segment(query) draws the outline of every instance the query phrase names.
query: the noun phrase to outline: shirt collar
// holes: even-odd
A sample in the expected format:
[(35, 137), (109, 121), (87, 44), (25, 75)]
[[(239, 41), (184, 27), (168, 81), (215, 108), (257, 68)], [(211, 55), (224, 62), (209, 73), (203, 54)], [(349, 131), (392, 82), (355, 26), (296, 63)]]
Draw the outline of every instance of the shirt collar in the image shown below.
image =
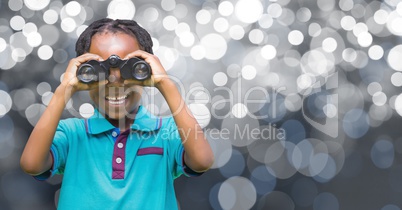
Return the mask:
[[(161, 127), (162, 122), (162, 118), (153, 115), (147, 111), (147, 109), (142, 106), (139, 106), (137, 113), (135, 117), (134, 123), (131, 127), (132, 130), (137, 130), (149, 132), (157, 130)], [(94, 114), (89, 118), (85, 120), (85, 124), (87, 133), (93, 134), (97, 134), (105, 132), (111, 130), (116, 129), (96, 108)]]

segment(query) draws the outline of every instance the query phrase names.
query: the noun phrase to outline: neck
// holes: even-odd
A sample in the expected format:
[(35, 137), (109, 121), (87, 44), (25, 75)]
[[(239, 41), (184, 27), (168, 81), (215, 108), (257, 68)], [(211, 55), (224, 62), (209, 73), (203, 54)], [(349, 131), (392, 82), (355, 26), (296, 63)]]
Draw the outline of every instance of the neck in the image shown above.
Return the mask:
[(108, 121), (114, 126), (118, 128), (122, 131), (128, 130), (130, 128), (134, 121), (135, 120), (127, 117), (125, 117), (121, 119), (112, 119), (108, 118)]
[(115, 127), (120, 129), (120, 131), (125, 131), (129, 129), (134, 122), (137, 112), (139, 108), (140, 107), (136, 107), (136, 108), (123, 118), (119, 119), (112, 119), (108, 116), (106, 114), (105, 118)]

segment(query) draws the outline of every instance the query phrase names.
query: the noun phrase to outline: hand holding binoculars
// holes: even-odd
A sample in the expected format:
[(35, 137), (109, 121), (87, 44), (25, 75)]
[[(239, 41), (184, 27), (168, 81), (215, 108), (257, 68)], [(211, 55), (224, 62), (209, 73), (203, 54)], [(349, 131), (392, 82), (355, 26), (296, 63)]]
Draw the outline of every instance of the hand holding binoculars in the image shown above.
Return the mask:
[(109, 73), (110, 68), (119, 68), (121, 76), (124, 80), (129, 79), (133, 79), (142, 81), (148, 79), (151, 75), (151, 68), (148, 63), (143, 60), (139, 58), (135, 57), (125, 60), (120, 59), (120, 57), (116, 55), (111, 55), (107, 60), (103, 61), (91, 60), (84, 63), (79, 66), (76, 75), (79, 81), (85, 83), (89, 83), (96, 82), (103, 78), (108, 79), (110, 72)]

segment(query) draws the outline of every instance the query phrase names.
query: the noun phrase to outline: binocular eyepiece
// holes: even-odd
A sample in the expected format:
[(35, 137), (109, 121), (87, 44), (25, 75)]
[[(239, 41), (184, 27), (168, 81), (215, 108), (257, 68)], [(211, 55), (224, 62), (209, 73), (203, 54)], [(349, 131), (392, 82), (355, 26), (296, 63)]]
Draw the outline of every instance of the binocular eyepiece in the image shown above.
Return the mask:
[(101, 74), (106, 80), (109, 76), (109, 68), (119, 68), (120, 70), (121, 77), (126, 80), (127, 79), (133, 79), (142, 81), (148, 79), (151, 75), (151, 68), (148, 63), (141, 59), (136, 57), (131, 58), (127, 60), (121, 60), (119, 56), (115, 55), (111, 55), (107, 60), (101, 62), (96, 60), (91, 60), (84, 63), (80, 65), (76, 73), (78, 80), (84, 83), (89, 83), (96, 82), (100, 80)]

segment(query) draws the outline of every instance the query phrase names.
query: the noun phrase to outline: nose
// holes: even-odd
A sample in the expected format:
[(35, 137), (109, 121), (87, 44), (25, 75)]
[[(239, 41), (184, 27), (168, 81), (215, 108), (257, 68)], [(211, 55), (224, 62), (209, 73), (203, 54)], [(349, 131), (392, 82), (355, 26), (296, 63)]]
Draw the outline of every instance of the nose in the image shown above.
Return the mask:
[(109, 84), (119, 85), (123, 84), (123, 78), (121, 76), (120, 69), (118, 68), (110, 68), (109, 72), (110, 70), (109, 79), (108, 77)]

